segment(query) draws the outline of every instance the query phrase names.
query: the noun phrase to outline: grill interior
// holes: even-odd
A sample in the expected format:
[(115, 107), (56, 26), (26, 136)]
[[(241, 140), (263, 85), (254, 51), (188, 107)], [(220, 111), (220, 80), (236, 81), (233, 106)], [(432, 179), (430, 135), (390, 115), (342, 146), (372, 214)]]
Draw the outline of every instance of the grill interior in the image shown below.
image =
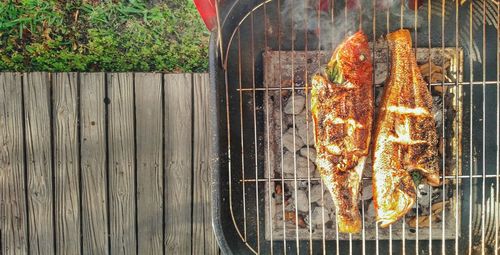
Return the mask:
[[(498, 186), (500, 177), (499, 166), (499, 51), (498, 21), (500, 6), (494, 0), (466, 1), (423, 1), (422, 6), (416, 8), (405, 1), (361, 1), (357, 6), (354, 1), (317, 0), (291, 1), (270, 0), (266, 1), (239, 1), (217, 3), (218, 21), (217, 44), (212, 44), (212, 75), (217, 94), (219, 163), (216, 173), (215, 189), (219, 207), (215, 217), (222, 230), (217, 233), (222, 244), (236, 254), (254, 253), (271, 254), (364, 254), (369, 253), (422, 254), (490, 254), (499, 252), (499, 224), (500, 198)], [(308, 79), (326, 63), (326, 58), (344, 37), (361, 28), (373, 42), (382, 42), (381, 46), (373, 47), (375, 72), (378, 64), (387, 64), (382, 36), (401, 27), (411, 30), (417, 57), (422, 64), (433, 58), (451, 59), (449, 67), (443, 60), (434, 63), (452, 77), (429, 81), (429, 86), (441, 114), (437, 116), (438, 134), (441, 138), (441, 178), (445, 180), (440, 188), (425, 187), (427, 194), (436, 194), (447, 207), (427, 224), (411, 227), (403, 220), (386, 229), (381, 229), (373, 222), (363, 217), (363, 232), (358, 235), (339, 235), (326, 210), (320, 209), (319, 225), (310, 223), (314, 209), (331, 202), (324, 192), (300, 210), (295, 206), (285, 207), (286, 197), (278, 194), (277, 187), (294, 199), (298, 189), (305, 193), (307, 201), (311, 201), (312, 187), (322, 185), (314, 171), (304, 171), (295, 163), (290, 171), (282, 159), (289, 150), (283, 144), (283, 136), (300, 121), (307, 127), (311, 121), (306, 102), (303, 115), (286, 114), (287, 103), (294, 103), (300, 95), (307, 101)], [(312, 133), (306, 129), (296, 131), (306, 137), (303, 149), (311, 148)], [(277, 207), (282, 207), (282, 218), (289, 218), (288, 222), (274, 219)], [(369, 214), (369, 203), (360, 202), (361, 215)], [(414, 217), (426, 217), (425, 207), (418, 207)], [(384, 84), (374, 78), (375, 96)], [(306, 163), (307, 168), (314, 164), (310, 154), (305, 153)], [(299, 146), (297, 138), (291, 140), (291, 147)], [(302, 188), (285, 191), (289, 185)], [(370, 182), (370, 176), (364, 176), (364, 182)], [(428, 208), (436, 202), (431, 197)], [(300, 152), (291, 158), (296, 162)], [(286, 211), (293, 213), (293, 217), (286, 215)]]
[[(265, 203), (266, 240), (271, 240), (271, 236), (280, 239), (294, 237), (296, 231), (293, 214), (297, 211), (299, 220), (304, 222), (298, 224), (299, 238), (304, 239), (350, 240), (348, 239), (388, 240), (391, 233), (386, 229), (376, 230), (374, 205), (372, 199), (371, 164), (370, 159), (364, 170), (364, 180), (361, 187), (363, 195), (358, 207), (362, 209), (361, 214), (366, 219), (363, 233), (351, 236), (337, 233), (333, 202), (329, 193), (320, 182), (319, 172), (314, 163), (315, 155), (312, 120), (306, 83), (302, 80), (306, 75), (309, 77), (318, 72), (318, 61), (326, 62), (331, 52), (323, 51), (318, 55), (307, 55), (303, 52), (284, 52), (266, 51), (264, 55), (264, 86), (268, 89), (264, 99), (264, 112), (270, 116), (264, 120), (265, 134), (269, 133), (269, 147), (265, 136), (265, 176), (271, 176), (271, 194), (266, 188)], [(450, 84), (462, 81), (462, 51), (455, 55), (455, 48), (436, 49), (420, 48), (416, 50), (417, 60), (423, 70), (424, 77), (431, 82), (431, 89), (435, 105), (433, 111), (437, 125), (436, 130), (438, 135), (444, 137), (440, 141), (441, 150), (440, 154), (447, 183), (443, 186), (432, 188), (423, 183), (419, 184), (418, 205), (406, 218), (393, 225), (392, 232), (394, 239), (428, 238), (431, 234), (434, 239), (442, 237), (440, 231), (443, 223), (449, 225), (445, 235), (446, 240), (454, 238), (455, 216), (454, 175), (461, 172), (453, 156), (461, 153), (461, 149), (457, 141), (461, 134), (461, 126), (458, 121), (462, 111), (462, 107), (459, 100), (454, 100), (455, 96), (461, 94), (460, 87), (440, 84), (436, 80), (439, 73), (436, 66), (447, 66), (444, 71), (445, 81)], [(387, 45), (380, 40), (373, 52), (375, 69), (374, 86), (376, 97), (375, 104), (378, 108), (382, 94), (382, 89), (388, 74), (388, 62), (389, 58)], [(433, 215), (436, 219), (431, 229), (424, 227), (428, 219), (433, 220), (427, 215)], [(281, 56), (285, 59), (296, 58), (293, 71), (289, 60), (281, 64)], [(443, 206), (449, 216), (442, 219), (438, 211)], [(291, 87), (287, 87), (290, 83), (293, 73), (295, 86), (293, 96)], [(434, 66), (434, 72), (428, 71), (429, 55)], [(442, 135), (444, 127), (452, 128)], [(420, 231), (416, 232), (416, 225), (420, 223)], [(282, 218), (289, 218), (283, 225)], [(295, 196), (295, 186), (299, 187)], [(296, 137), (294, 144), (293, 131)], [(298, 114), (292, 114), (294, 109)], [(405, 219), (408, 223), (402, 224)]]

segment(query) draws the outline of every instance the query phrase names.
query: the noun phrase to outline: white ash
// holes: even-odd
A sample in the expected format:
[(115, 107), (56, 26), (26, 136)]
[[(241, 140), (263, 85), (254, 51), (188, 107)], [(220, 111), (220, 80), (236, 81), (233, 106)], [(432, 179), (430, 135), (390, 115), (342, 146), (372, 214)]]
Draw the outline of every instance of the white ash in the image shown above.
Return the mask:
[(282, 220), (283, 218), (283, 208), (281, 204), (279, 205), (273, 206), (274, 210), (274, 218), (278, 220)]
[[(295, 191), (295, 181), (288, 181), (284, 183), (288, 189), (288, 190), (287, 194), (292, 195), (292, 197)], [(296, 181), (297, 185), (297, 189), (300, 190), (304, 190), (306, 193), (307, 191), (308, 185), (308, 181), (302, 181), (298, 180)], [(294, 178), (293, 175), (290, 177), (287, 178)]]
[(299, 155), (296, 156), (297, 164), (297, 173), (298, 177), (305, 177), (312, 176), (314, 171), (315, 171), (315, 164), (306, 158)]
[[(314, 141), (314, 125), (311, 119), (309, 122), (310, 123), (302, 122), (304, 123), (299, 122), (297, 123), (296, 121), (296, 125), (298, 132), (299, 137), (303, 140), (305, 144), (312, 146), (315, 144)], [(307, 129), (307, 124), (310, 127), (308, 128)]]
[(333, 223), (332, 227), (333, 226), (337, 225), (336, 224), (336, 219), (335, 210), (330, 210), (329, 215), (328, 213), (330, 221), (334, 222)]
[(433, 99), (433, 106), (432, 110), (434, 118), (436, 122), (436, 127), (439, 133), (439, 130), (440, 132), (443, 124), (443, 108), (442, 110), (443, 105), (443, 101), (441, 97), (439, 96), (434, 96)]
[(443, 114), (442, 110), (438, 110), (434, 112), (434, 118), (436, 122), (436, 128), (439, 130), (442, 126), (443, 121), (442, 117), (443, 119)]
[(431, 193), (430, 186), (426, 184), (419, 184), (417, 190), (418, 203), (423, 209), (425, 211), (421, 213), (427, 213), (431, 199)]
[(325, 208), (324, 215), (324, 219), (323, 216), (323, 207), (315, 207), (311, 214), (311, 218), (310, 223), (313, 225), (320, 225), (329, 221), (330, 220), (329, 213)]
[(305, 191), (298, 189), (295, 195), (295, 191), (292, 192), (292, 196), (295, 197), (296, 194), (296, 199), (293, 200), (296, 201), (297, 210), (298, 210), (302, 212), (308, 212), (309, 210), (309, 201), (307, 195)]
[(288, 199), (289, 203), (285, 205), (285, 211), (295, 211), (295, 204), (294, 199), (295, 198), (291, 197)]
[(283, 122), (282, 126), (283, 126), (285, 130), (287, 127), (291, 127), (293, 124), (293, 118), (292, 116), (294, 115), (283, 114), (282, 120)]
[[(305, 145), (303, 141), (298, 134), (297, 130), (293, 131), (295, 130), (293, 128), (289, 128), (283, 135), (282, 140), (284, 147), (290, 151), (290, 152), (294, 152), (300, 149)], [(294, 131), (295, 133), (295, 144), (294, 141)]]
[(305, 104), (305, 97), (300, 95), (297, 95), (297, 94), (292, 97), (290, 97), (287, 101), (287, 103), (284, 108), (284, 112), (288, 114), (296, 114), (294, 115), (301, 113), (304, 108)]
[(381, 85), (386, 81), (388, 73), (388, 64), (386, 63), (377, 63), (374, 69), (375, 71), (375, 75), (374, 73), (375, 79), (375, 84), (380, 85)]
[(316, 150), (314, 148), (308, 147), (310, 148), (305, 147), (305, 148), (300, 149), (300, 155), (304, 157), (309, 159), (311, 162), (315, 162), (316, 160)]
[(310, 200), (311, 203), (315, 202), (319, 202), (321, 200), (321, 196), (323, 192), (323, 190), (320, 184), (319, 184), (311, 187)]
[[(295, 127), (297, 128), (298, 134), (307, 145), (313, 146), (314, 144), (314, 125), (311, 113), (309, 112), (303, 111), (302, 113), (296, 116), (295, 121)], [(308, 116), (305, 115), (307, 114)]]
[(283, 126), (283, 133), (285, 133), (288, 127), (291, 126), (292, 126), (293, 120), (293, 115), (282, 113), (279, 108), (276, 108), (270, 117), (271, 118), (272, 117), (276, 126), (276, 128), (279, 132), (281, 126), (282, 128)]
[(366, 222), (367, 221), (371, 221), (375, 219), (376, 213), (375, 215), (375, 210), (373, 201), (369, 203), (368, 207), (365, 208), (365, 214), (364, 214)]
[(273, 114), (272, 118), (274, 119), (277, 126), (279, 129), (280, 123), (280, 122), (285, 116), (285, 114), (282, 115), (279, 109), (276, 109), (273, 113)]
[(373, 196), (372, 185), (371, 183), (367, 185), (369, 186), (364, 186), (362, 189), (361, 193), (360, 200), (365, 201), (372, 198)]
[(318, 202), (318, 203), (320, 206), (324, 206), (329, 212), (334, 212), (335, 210), (335, 208), (331, 194), (329, 191), (324, 191), (323, 198), (323, 200), (320, 199)]
[(290, 152), (286, 152), (283, 156), (283, 170), (285, 173), (292, 174), (297, 174), (297, 177), (303, 178), (307, 178), (309, 172), (309, 176), (313, 176), (313, 173), (315, 169), (315, 167), (314, 163), (310, 161), (306, 158), (296, 154), (295, 157), (295, 164), (294, 161), (293, 154)]
[(292, 153), (287, 151), (283, 155), (283, 161), (282, 159), (283, 165), (283, 171), (284, 173), (288, 173), (293, 174), (294, 172), (294, 168), (293, 155)]

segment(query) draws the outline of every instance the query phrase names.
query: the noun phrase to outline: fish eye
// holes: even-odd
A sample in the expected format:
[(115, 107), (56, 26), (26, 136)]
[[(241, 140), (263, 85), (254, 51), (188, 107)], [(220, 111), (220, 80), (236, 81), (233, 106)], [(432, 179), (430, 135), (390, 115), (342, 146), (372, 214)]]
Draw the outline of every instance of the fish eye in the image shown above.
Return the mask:
[(360, 61), (364, 61), (366, 58), (364, 54), (360, 54), (359, 59)]

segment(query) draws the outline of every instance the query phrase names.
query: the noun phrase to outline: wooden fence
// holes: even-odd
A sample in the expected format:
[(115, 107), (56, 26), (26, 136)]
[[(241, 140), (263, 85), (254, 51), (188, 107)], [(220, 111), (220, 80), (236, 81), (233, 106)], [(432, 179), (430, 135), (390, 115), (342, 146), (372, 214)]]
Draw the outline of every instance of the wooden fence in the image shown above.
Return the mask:
[(210, 195), (208, 163), (208, 78), (208, 74), (112, 73), (0, 73), (0, 254), (219, 254), (210, 223)]

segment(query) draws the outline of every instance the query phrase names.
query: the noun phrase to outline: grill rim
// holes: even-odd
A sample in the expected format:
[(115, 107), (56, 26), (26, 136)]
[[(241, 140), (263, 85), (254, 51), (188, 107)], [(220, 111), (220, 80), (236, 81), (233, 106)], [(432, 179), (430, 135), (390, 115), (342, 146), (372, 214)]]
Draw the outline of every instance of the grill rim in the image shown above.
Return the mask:
[(220, 113), (218, 110), (218, 101), (217, 74), (217, 63), (218, 59), (217, 52), (218, 28), (215, 28), (211, 33), (209, 41), (209, 79), (210, 87), (209, 110), (210, 116), (209, 121), (210, 135), (211, 139), (209, 151), (210, 155), (209, 169), (211, 178), (211, 196), (212, 200), (211, 207), (211, 216), (212, 226), (219, 248), (223, 254), (233, 254), (225, 237), (224, 231), (222, 226), (220, 209), (221, 207), (220, 198), (222, 194), (220, 190), (220, 172), (221, 168), (220, 157), (220, 148), (219, 138), (216, 131), (220, 129)]
[[(224, 96), (225, 88), (223, 83), (224, 81), (224, 73), (226, 60), (225, 52), (219, 52), (219, 41), (222, 46), (226, 46), (227, 41), (224, 40), (228, 38), (223, 35), (223, 39), (219, 39), (219, 36), (224, 33), (228, 33), (228, 29), (232, 26), (230, 21), (229, 25), (225, 24), (229, 17), (237, 17), (236, 10), (235, 13), (226, 15), (220, 33), (215, 30), (212, 31), (209, 51), (210, 57), (210, 80), (213, 90), (211, 93), (215, 97), (210, 100), (216, 105), (211, 105), (211, 111), (213, 110), (215, 118), (211, 118), (211, 122), (215, 122), (214, 127), (215, 132), (213, 141), (217, 141), (217, 146), (212, 145), (211, 151), (214, 152), (212, 161), (210, 163), (212, 174), (212, 187), (216, 187), (212, 191), (212, 196), (219, 207), (212, 212), (218, 212), (212, 214), (212, 218), (217, 217), (217, 225), (215, 221), (213, 222), (218, 242), (221, 246), (221, 250), (225, 253), (229, 254), (233, 254), (231, 248), (248, 246), (248, 243), (240, 240), (234, 235), (235, 240), (230, 237), (226, 228), (230, 219), (221, 218), (221, 210), (226, 210), (226, 207), (222, 208), (220, 206), (221, 202), (220, 199), (228, 199), (221, 192), (221, 186), (224, 173), (220, 171), (226, 170), (224, 167), (228, 160), (228, 152), (225, 146), (228, 141), (223, 137), (216, 137), (220, 135), (224, 136), (224, 133), (220, 133), (225, 130), (224, 121), (227, 121), (223, 107), (221, 109), (221, 101), (224, 101)], [(241, 243), (237, 245), (233, 245), (234, 241)], [(498, 92), (498, 80), (495, 84)], [(484, 86), (484, 81), (477, 84)], [(462, 117), (462, 121), (465, 121), (466, 117)], [(425, 244), (422, 244), (421, 248), (425, 248)], [(232, 6), (242, 7), (235, 4)], [(219, 194), (214, 194), (215, 190)], [(224, 222), (226, 226), (221, 226)], [(228, 10), (233, 11), (232, 7)], [(497, 175), (496, 180), (500, 179)], [(231, 240), (231, 246), (228, 240)], [(225, 252), (222, 246), (225, 246)], [(480, 170), (480, 168), (476, 168), (476, 170)], [(213, 178), (215, 174), (217, 178)], [(241, 2), (237, 0), (236, 3)], [(496, 198), (498, 202), (498, 196)]]

